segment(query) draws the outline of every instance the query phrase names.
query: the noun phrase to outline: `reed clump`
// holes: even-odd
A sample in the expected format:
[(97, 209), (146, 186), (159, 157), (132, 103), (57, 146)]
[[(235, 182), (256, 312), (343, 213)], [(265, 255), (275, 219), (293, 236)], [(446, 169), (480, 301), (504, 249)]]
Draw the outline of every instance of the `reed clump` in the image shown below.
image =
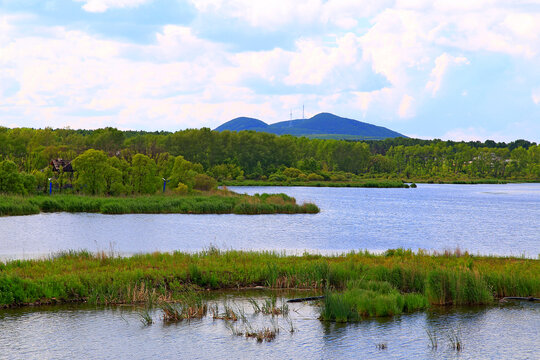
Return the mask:
[(185, 320), (200, 319), (206, 315), (208, 310), (208, 304), (199, 296), (186, 296), (174, 302), (163, 301), (158, 304), (163, 313), (163, 322), (176, 322)]
[(330, 292), (326, 294), (325, 300), (321, 308), (320, 319), (340, 322), (357, 321), (364, 317), (377, 317), (390, 316), (424, 309), (429, 306), (428, 300), (424, 295), (417, 293), (408, 293), (402, 294), (393, 286), (389, 282), (372, 280), (368, 281), (361, 280), (349, 282), (345, 291), (337, 293), (335, 292)]
[(254, 338), (259, 343), (264, 341), (269, 342), (273, 341), (276, 337), (276, 335), (279, 331), (279, 328), (274, 328), (266, 327), (264, 328), (245, 332), (245, 337), (248, 338)]
[(255, 314), (260, 313), (267, 315), (276, 316), (281, 315), (286, 316), (289, 312), (289, 308), (286, 302), (282, 301), (280, 305), (277, 302), (277, 298), (274, 294), (270, 297), (265, 299), (263, 303), (259, 305), (257, 301), (253, 299), (248, 299), (248, 300), (252, 306), (253, 310)]

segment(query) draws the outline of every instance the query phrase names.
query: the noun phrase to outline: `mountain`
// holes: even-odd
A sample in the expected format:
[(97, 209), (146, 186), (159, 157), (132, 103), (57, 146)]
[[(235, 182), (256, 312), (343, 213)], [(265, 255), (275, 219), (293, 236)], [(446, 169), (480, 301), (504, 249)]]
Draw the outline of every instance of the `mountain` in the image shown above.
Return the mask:
[(314, 138), (358, 140), (379, 139), (399, 137), (407, 137), (399, 133), (383, 127), (351, 119), (340, 117), (330, 113), (320, 113), (308, 119), (299, 119), (279, 122), (269, 125), (258, 119), (243, 117), (236, 118), (225, 123), (215, 129), (217, 131), (222, 131), (226, 130), (233, 131), (251, 130), (271, 133), (279, 135), (288, 134), (296, 136), (303, 136)]
[(259, 129), (264, 129), (269, 127), (269, 125), (262, 121), (257, 119), (246, 117), (238, 117), (223, 124), (214, 130), (220, 132), (226, 130), (235, 131), (250, 130), (263, 131)]

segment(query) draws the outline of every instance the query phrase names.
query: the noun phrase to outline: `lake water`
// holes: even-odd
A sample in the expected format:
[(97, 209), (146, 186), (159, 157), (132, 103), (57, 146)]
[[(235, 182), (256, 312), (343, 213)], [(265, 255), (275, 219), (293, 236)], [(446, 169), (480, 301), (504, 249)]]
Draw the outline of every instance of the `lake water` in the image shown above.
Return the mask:
[[(314, 215), (113, 215), (60, 213), (0, 218), (0, 257), (4, 259), (46, 256), (57, 251), (73, 249), (101, 250), (125, 254), (154, 251), (195, 251), (214, 245), (224, 249), (269, 249), (294, 253), (305, 251), (331, 253), (352, 250), (382, 251), (399, 247), (442, 251), (458, 247), (473, 253), (537, 257), (540, 253), (540, 184), (509, 184), (505, 185), (419, 185), (417, 189), (295, 188), (284, 187), (234, 188), (239, 192), (283, 192), (295, 197), (299, 202), (312, 201), (321, 208), (321, 213)], [(211, 317), (174, 324), (163, 324), (159, 309), (151, 312), (155, 324), (143, 327), (138, 309), (131, 307), (91, 307), (84, 305), (45, 306), (36, 308), (0, 309), (0, 359), (166, 359), (189, 358), (214, 359), (246, 358), (277, 359), (354, 359), (359, 358), (382, 359), (414, 358), (429, 359), (537, 359), (540, 340), (540, 307), (539, 303), (519, 302), (487, 307), (463, 308), (444, 308), (381, 319), (369, 319), (353, 324), (337, 324), (318, 321), (318, 307), (308, 304), (290, 304), (290, 316), (295, 332), (289, 333), (290, 324), (282, 318), (275, 319), (254, 315), (247, 300), (250, 296), (262, 300), (268, 293), (238, 293), (219, 294), (218, 303), (226, 302), (245, 309), (247, 318), (254, 328), (278, 326), (281, 330), (274, 341), (265, 344), (234, 335), (222, 320), (214, 321)], [(450, 345), (450, 334), (457, 334), (462, 343), (462, 351), (453, 350)], [(432, 348), (428, 333), (437, 337), (438, 348)], [(241, 332), (243, 324), (239, 321), (235, 325)]]
[(295, 197), (298, 202), (314, 202), (322, 209), (319, 214), (273, 215), (246, 216), (242, 215), (193, 215), (171, 214), (154, 215), (140, 214), (118, 215), (55, 213), (0, 218), (0, 259), (27, 258), (45, 256), (58, 251), (73, 249), (86, 249), (92, 251), (112, 251), (123, 254), (158, 251), (197, 251), (213, 245), (223, 249), (262, 249), (300, 253), (304, 251), (327, 253), (366, 249), (377, 252), (398, 247), (441, 251), (459, 248), (473, 253), (535, 257), (540, 256), (540, 184), (474, 185), (451, 185), (421, 184), (415, 189), (318, 188), (310, 187), (238, 187), (231, 190), (253, 194), (283, 192)]
[[(0, 359), (240, 359), (401, 359), (405, 358), (426, 359), (538, 359), (540, 306), (526, 302), (489, 307), (450, 309), (409, 314), (383, 319), (371, 319), (349, 324), (338, 324), (319, 321), (317, 307), (307, 304), (290, 304), (289, 316), (295, 332), (289, 333), (290, 324), (281, 317), (273, 319), (268, 316), (254, 315), (244, 294), (222, 296), (218, 303), (228, 302), (230, 306), (242, 306), (251, 328), (258, 329), (275, 326), (280, 329), (275, 341), (259, 343), (252, 339), (234, 335), (223, 320), (213, 320), (210, 315), (202, 319), (164, 325), (160, 309), (151, 313), (155, 323), (145, 327), (140, 320), (139, 309), (130, 307), (114, 307), (62, 306), (0, 310)], [(458, 334), (463, 348), (459, 352), (451, 348), (450, 334)], [(437, 337), (437, 349), (432, 348), (428, 332)], [(232, 325), (242, 332), (247, 327), (240, 320)], [(378, 344), (385, 344), (386, 349), (379, 349)]]

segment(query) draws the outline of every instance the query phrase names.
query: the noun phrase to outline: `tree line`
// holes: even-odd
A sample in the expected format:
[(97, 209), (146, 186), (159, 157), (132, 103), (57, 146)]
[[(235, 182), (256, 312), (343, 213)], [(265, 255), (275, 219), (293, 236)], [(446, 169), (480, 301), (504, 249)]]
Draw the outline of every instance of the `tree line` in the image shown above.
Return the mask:
[[(362, 178), (385, 178), (426, 180), (495, 179), (515, 179), (540, 181), (540, 149), (536, 143), (520, 140), (509, 143), (483, 142), (461, 142), (396, 138), (377, 141), (361, 141), (323, 140), (248, 131), (234, 132), (227, 131), (217, 132), (206, 128), (167, 132), (122, 131), (111, 127), (94, 130), (8, 128), (0, 127), (0, 192), (30, 193), (34, 187), (45, 192), (48, 179), (54, 179), (56, 187), (62, 188), (69, 184), (76, 191), (94, 194), (126, 194), (153, 193), (160, 189), (163, 177), (171, 182), (168, 186), (176, 189), (181, 184), (179, 191), (188, 191), (210, 180), (255, 179), (282, 181), (289, 179), (338, 181)], [(59, 158), (72, 162), (75, 174), (52, 172), (50, 161)]]

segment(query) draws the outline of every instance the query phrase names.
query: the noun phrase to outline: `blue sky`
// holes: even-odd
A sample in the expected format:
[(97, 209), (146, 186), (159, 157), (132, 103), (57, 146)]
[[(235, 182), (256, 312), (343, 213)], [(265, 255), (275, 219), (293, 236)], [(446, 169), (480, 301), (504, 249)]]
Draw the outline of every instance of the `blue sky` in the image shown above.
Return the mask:
[(0, 126), (95, 128), (113, 126), (121, 129), (166, 130), (207, 127), (213, 128), (237, 116), (255, 117), (270, 123), (302, 116), (302, 105), (308, 117), (324, 111), (387, 127), (413, 137), (461, 140), (486, 140), (509, 141), (521, 138), (540, 142), (540, 1), (458, 0), (439, 1), (415, 0), (301, 0), (295, 1), (211, 0), (0, 0)]

